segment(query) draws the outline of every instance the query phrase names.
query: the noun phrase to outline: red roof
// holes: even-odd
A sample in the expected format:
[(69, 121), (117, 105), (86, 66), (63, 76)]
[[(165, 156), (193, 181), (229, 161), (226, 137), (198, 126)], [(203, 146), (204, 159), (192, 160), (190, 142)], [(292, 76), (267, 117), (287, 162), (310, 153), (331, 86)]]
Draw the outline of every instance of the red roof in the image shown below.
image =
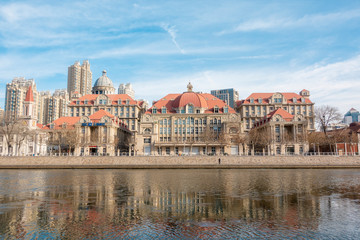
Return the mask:
[[(269, 99), (275, 94), (273, 93), (252, 93), (251, 95), (244, 100), (237, 101), (237, 106), (244, 104), (250, 104), (250, 99), (253, 99), (255, 104), (267, 104), (269, 103)], [(297, 103), (302, 103), (301, 99), (303, 98), (302, 96), (296, 93), (284, 92), (280, 94), (282, 94), (288, 103)], [(304, 98), (306, 104), (307, 103), (312, 103), (310, 99)], [(261, 98), (262, 99), (262, 103), (259, 103), (259, 99)], [(296, 99), (296, 101), (294, 102), (293, 99)]]
[(107, 116), (111, 118), (114, 118), (115, 116), (111, 114), (104, 110), (100, 110), (91, 115), (89, 117), (92, 122), (96, 122), (100, 120), (102, 117)]
[(181, 94), (174, 100), (173, 104), (172, 104), (174, 108), (184, 107), (188, 104), (190, 103), (194, 105), (195, 107), (208, 108), (207, 103), (204, 97), (200, 94), (193, 92), (186, 92), (182, 94)]
[[(114, 105), (118, 104), (118, 101), (121, 100), (121, 104), (126, 104), (126, 100), (129, 100), (129, 104), (132, 105), (137, 105), (138, 103), (139, 102), (135, 100), (130, 97), (129, 95), (125, 94), (107, 94), (106, 96), (111, 100), (111, 104)], [(77, 102), (78, 100), (80, 105), (84, 105), (86, 100), (87, 100), (89, 105), (94, 105), (95, 99), (101, 95), (98, 94), (90, 94), (82, 96), (78, 99), (74, 100), (70, 102), (70, 105), (77, 105)]]
[(31, 84), (29, 88), (27, 91), (25, 101), (28, 102), (34, 102), (32, 87)]
[(283, 109), (281, 108), (279, 108), (271, 112), (261, 120), (255, 123), (254, 127), (257, 127), (262, 125), (270, 121), (271, 121), (272, 118), (277, 115), (280, 115), (285, 121), (290, 122), (293, 120), (294, 116)]
[(52, 123), (47, 125), (44, 129), (50, 129), (50, 125), (53, 124), (54, 124), (54, 128), (52, 129), (62, 129), (62, 125), (65, 124), (66, 124), (66, 128), (69, 129), (74, 128), (74, 126), (78, 121), (79, 123), (80, 117), (60, 117), (52, 122)]
[(274, 111), (270, 113), (265, 117), (269, 119), (273, 118), (273, 116), (278, 115), (279, 115), (286, 121), (291, 121), (294, 117), (295, 116), (291, 114), (281, 108), (279, 108)]
[(181, 94), (169, 94), (157, 101), (153, 103), (153, 105), (146, 113), (151, 114), (154, 107), (157, 109), (157, 113), (161, 113), (162, 108), (166, 106), (166, 113), (176, 113), (177, 108), (186, 106), (187, 104), (191, 104), (196, 107), (200, 107), (205, 109), (205, 113), (214, 113), (214, 108), (216, 105), (219, 109), (219, 113), (224, 113), (224, 108), (228, 106), (228, 113), (236, 113), (234, 109), (229, 106), (222, 100), (208, 93), (185, 92)]

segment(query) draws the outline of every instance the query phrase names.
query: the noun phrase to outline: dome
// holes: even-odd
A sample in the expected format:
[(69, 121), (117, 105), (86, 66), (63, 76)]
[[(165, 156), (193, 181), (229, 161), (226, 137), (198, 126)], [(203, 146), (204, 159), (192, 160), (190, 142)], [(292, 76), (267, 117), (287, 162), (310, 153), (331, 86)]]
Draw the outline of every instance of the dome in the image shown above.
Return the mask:
[(111, 80), (111, 79), (106, 76), (106, 70), (103, 70), (102, 72), (102, 76), (97, 79), (94, 85), (94, 87), (112, 87), (113, 89), (113, 84)]
[(195, 107), (204, 108), (208, 108), (207, 102), (203, 96), (201, 94), (193, 92), (184, 92), (184, 93), (175, 98), (173, 105), (174, 108), (184, 107), (188, 104), (191, 104)]

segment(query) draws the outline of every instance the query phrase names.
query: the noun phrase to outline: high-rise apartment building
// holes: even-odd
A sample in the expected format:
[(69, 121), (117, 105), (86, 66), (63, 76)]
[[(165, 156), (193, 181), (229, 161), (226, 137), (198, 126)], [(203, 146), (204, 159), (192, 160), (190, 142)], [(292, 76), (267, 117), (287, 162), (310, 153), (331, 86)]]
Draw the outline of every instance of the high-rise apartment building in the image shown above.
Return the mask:
[(17, 119), (18, 117), (22, 116), (24, 109), (23, 110), (24, 103), (26, 96), (26, 94), (30, 86), (32, 87), (34, 102), (34, 114), (38, 117), (39, 112), (40, 100), (40, 96), (36, 89), (36, 85), (33, 79), (26, 79), (23, 77), (16, 77), (11, 82), (7, 84), (6, 88), (5, 107), (5, 116), (13, 119)]
[(67, 116), (67, 106), (69, 103), (69, 95), (66, 89), (58, 89), (52, 94), (48, 91), (42, 92), (40, 93), (41, 99), (41, 105), (40, 103), (41, 109), (39, 119), (39, 123), (46, 125), (47, 124), (61, 117), (66, 116)]
[(133, 89), (131, 84), (129, 83), (125, 84), (120, 84), (120, 85), (118, 89), (118, 94), (126, 94), (130, 96), (130, 97), (134, 99), (135, 97), (135, 91)]
[(237, 101), (239, 97), (239, 93), (232, 88), (229, 89), (211, 90), (211, 94), (216, 97), (222, 100), (228, 105), (232, 108), (234, 108), (236, 100)]
[(92, 73), (90, 69), (90, 65), (88, 60), (84, 60), (82, 65), (81, 66), (79, 61), (75, 62), (75, 64), (68, 67), (68, 84), (67, 89), (70, 96), (73, 92), (78, 92), (82, 95), (91, 94), (92, 84)]

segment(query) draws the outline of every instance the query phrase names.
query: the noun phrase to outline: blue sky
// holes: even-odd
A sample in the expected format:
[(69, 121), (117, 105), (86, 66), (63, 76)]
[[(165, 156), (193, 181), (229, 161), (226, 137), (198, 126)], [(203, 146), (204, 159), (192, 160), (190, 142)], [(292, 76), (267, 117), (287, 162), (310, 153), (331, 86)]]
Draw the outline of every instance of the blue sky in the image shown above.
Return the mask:
[(156, 100), (169, 93), (177, 93), (185, 91), (188, 80), (192, 82), (195, 91), (209, 92), (211, 89), (234, 88), (238, 90), (241, 98), (245, 98), (253, 92), (264, 92), (285, 91), (298, 92), (304, 88), (310, 90), (312, 100), (318, 105), (327, 104), (337, 106), (343, 113), (353, 106), (360, 111), (360, 104), (357, 99), (360, 86), (360, 1), (303, 0), (299, 1), (225, 1), (186, 1), (141, 1), (72, 1), (2, 1), (0, 5), (0, 105), (4, 104), (6, 83), (18, 76), (35, 79), (38, 90), (53, 90), (67, 87), (67, 67), (78, 60), (89, 59), (93, 75), (93, 83), (100, 76), (102, 70), (106, 69), (116, 88), (121, 83), (131, 82), (136, 92), (136, 98), (144, 98), (150, 101)]

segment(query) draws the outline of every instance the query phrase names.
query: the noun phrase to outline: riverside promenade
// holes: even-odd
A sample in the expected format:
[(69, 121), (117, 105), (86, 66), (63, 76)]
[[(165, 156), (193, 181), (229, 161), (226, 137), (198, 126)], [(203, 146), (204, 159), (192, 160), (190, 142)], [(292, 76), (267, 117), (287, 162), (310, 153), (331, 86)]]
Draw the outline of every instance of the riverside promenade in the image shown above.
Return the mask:
[(60, 168), (65, 169), (91, 169), (89, 168), (100, 169), (116, 168), (123, 169), (218, 169), (233, 169), (270, 168), (282, 168), (286, 169), (297, 168), (360, 168), (360, 156), (134, 156), (130, 157), (88, 156), (79, 157), (73, 156), (38, 156), (34, 157), (0, 157), (0, 169), (56, 169)]

